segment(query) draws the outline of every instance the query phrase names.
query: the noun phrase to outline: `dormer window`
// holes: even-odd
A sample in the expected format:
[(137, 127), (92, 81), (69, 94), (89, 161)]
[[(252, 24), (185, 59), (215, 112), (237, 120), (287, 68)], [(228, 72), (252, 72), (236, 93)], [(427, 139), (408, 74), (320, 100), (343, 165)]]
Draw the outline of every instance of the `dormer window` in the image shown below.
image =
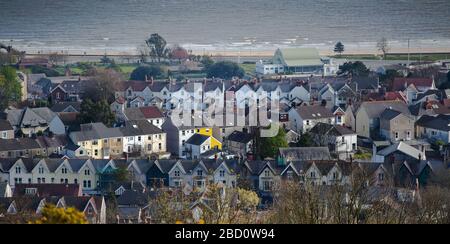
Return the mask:
[(62, 175), (63, 174), (67, 174), (67, 168), (65, 167), (64, 166), (61, 170)]
[(264, 173), (265, 177), (269, 177), (270, 175), (270, 171), (268, 170), (267, 169)]
[(176, 177), (180, 177), (180, 171), (176, 170), (175, 172), (174, 170), (174, 176)]
[(21, 167), (20, 166), (16, 166), (16, 169), (15, 167), (16, 174), (21, 174)]
[(90, 175), (90, 170), (88, 169), (87, 168), (84, 172), (85, 175)]
[(198, 176), (202, 176), (203, 175), (203, 171), (201, 170), (197, 170), (197, 174)]
[(384, 179), (384, 174), (383, 173), (379, 173), (378, 175), (378, 179), (379, 181), (383, 181)]
[(38, 170), (39, 174), (44, 174), (44, 168), (43, 167), (39, 167)]
[(311, 178), (315, 178), (316, 176), (315, 171), (311, 171), (310, 176)]
[(225, 170), (220, 170), (219, 173), (220, 177), (225, 177)]

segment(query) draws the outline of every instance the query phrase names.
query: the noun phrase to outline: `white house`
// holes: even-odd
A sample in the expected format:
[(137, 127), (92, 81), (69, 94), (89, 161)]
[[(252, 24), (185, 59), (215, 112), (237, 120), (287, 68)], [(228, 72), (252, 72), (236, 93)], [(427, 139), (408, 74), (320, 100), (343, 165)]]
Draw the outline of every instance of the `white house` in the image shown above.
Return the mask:
[(335, 123), (335, 117), (331, 111), (327, 108), (323, 106), (317, 105), (310, 106), (301, 106), (294, 108), (289, 109), (290, 130), (291, 129), (297, 132), (305, 132), (311, 129), (316, 124), (320, 122), (324, 123), (333, 124)]

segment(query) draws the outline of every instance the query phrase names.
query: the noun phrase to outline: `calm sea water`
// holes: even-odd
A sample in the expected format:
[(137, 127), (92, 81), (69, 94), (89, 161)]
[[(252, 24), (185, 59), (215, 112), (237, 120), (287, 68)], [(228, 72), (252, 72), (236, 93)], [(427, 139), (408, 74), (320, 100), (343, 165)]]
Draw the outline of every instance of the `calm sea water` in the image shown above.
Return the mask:
[(407, 38), (425, 45), (447, 45), (450, 40), (450, 0), (444, 0), (69, 0), (0, 0), (0, 41), (8, 43), (30, 50), (45, 50), (49, 48), (57, 50), (135, 50), (150, 33), (159, 33), (167, 39), (169, 43), (180, 44), (192, 49), (201, 50), (213, 50), (270, 49), (276, 46), (291, 46), (306, 45), (329, 46), (339, 40), (356, 46), (371, 45), (382, 36), (403, 43)]

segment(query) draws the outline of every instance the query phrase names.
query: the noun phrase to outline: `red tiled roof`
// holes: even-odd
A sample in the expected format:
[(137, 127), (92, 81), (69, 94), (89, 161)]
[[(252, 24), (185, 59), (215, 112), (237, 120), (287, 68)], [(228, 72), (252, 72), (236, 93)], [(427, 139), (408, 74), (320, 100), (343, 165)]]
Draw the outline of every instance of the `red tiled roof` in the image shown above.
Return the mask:
[(408, 86), (411, 84), (414, 84), (414, 86), (419, 87), (419, 86), (424, 87), (431, 87), (433, 82), (433, 79), (429, 78), (400, 78), (398, 77), (394, 79), (393, 86), (393, 90), (395, 91), (404, 90), (405, 88), (405, 83), (407, 87)]
[(160, 118), (164, 117), (163, 113), (156, 107), (152, 106), (147, 106), (149, 107), (140, 107), (140, 111), (141, 111), (145, 118), (149, 119), (150, 118)]
[(384, 99), (389, 101), (392, 100), (398, 100), (402, 101), (407, 102), (407, 100), (405, 96), (401, 91), (396, 91), (398, 92), (386, 92), (385, 97), (384, 95)]

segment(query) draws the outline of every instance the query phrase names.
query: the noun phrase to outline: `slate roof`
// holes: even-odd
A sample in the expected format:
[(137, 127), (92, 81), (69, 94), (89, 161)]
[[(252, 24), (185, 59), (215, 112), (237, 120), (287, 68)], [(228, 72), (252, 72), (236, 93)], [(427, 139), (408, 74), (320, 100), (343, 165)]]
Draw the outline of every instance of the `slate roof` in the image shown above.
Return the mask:
[(402, 114), (401, 112), (391, 109), (387, 108), (389, 109), (385, 109), (382, 114), (381, 112), (380, 119), (388, 120), (391, 120), (398, 116)]
[(287, 161), (296, 161), (301, 160), (305, 161), (310, 160), (327, 160), (331, 159), (331, 156), (328, 147), (291, 147), (287, 148), (280, 148), (279, 151), (281, 157), (282, 157)]
[(117, 204), (120, 206), (136, 206), (143, 207), (149, 204), (149, 198), (147, 194), (140, 192), (132, 190), (126, 190), (122, 195), (117, 198)]
[(13, 128), (10, 123), (6, 120), (0, 119), (0, 131), (14, 130), (13, 129)]
[(313, 105), (311, 106), (300, 106), (296, 108), (296, 110), (303, 120), (304, 119), (310, 119), (310, 120), (326, 118), (334, 118), (334, 116), (332, 112), (327, 108), (323, 106), (319, 105)]
[(357, 85), (358, 90), (372, 90), (377, 89), (379, 84), (378, 79), (378, 77), (358, 77), (354, 76), (353, 78), (352, 76), (352, 82), (356, 83)]
[(27, 126), (37, 126), (41, 124), (49, 124), (57, 115), (47, 107), (35, 108), (28, 108), (23, 109), (15, 109), (6, 111), (7, 115), (7, 119), (11, 125), (20, 127)]
[(103, 123), (91, 123), (89, 124), (82, 124), (81, 127), (81, 131), (71, 132), (71, 136), (76, 142), (100, 139), (109, 138), (122, 137), (123, 135), (119, 128), (110, 128), (106, 127)]
[(369, 119), (377, 118), (387, 109), (392, 109), (402, 113), (406, 115), (410, 114), (408, 107), (404, 102), (398, 101), (372, 101), (370, 102), (363, 102), (360, 107), (358, 111), (362, 109), (364, 109), (368, 115)]
[(207, 136), (199, 134), (194, 134), (184, 143), (189, 144), (196, 145), (198, 146), (203, 144), (209, 137), (210, 136)]
[(56, 113), (65, 112), (64, 110), (68, 109), (69, 107), (73, 107), (72, 108), (77, 111), (75, 112), (80, 112), (81, 110), (81, 103), (79, 102), (62, 102), (54, 104), (51, 108), (51, 110)]
[(227, 138), (227, 140), (241, 143), (245, 143), (245, 144), (249, 142), (253, 139), (251, 134), (246, 133), (238, 131), (233, 131)]
[(13, 151), (22, 150), (33, 149), (37, 149), (41, 148), (37, 141), (31, 138), (17, 138), (13, 139), (0, 139), (0, 151)]
[(163, 131), (146, 120), (141, 120), (137, 121), (126, 121), (125, 126), (120, 128), (121, 133), (125, 136), (129, 136), (150, 135), (163, 133)]
[(420, 156), (423, 160), (426, 156), (419, 150), (403, 142), (398, 142), (394, 144), (377, 152), (377, 155), (387, 156), (397, 151), (401, 152), (416, 159), (420, 159)]
[(26, 191), (27, 188), (34, 188), (38, 190), (35, 196), (41, 197), (62, 196), (81, 196), (81, 190), (79, 184), (16, 184), (14, 190), (13, 196), (16, 197), (23, 196), (27, 196)]
[(357, 134), (353, 131), (345, 127), (338, 125), (334, 125), (323, 123), (318, 123), (309, 131), (312, 133), (323, 135), (338, 136), (351, 135), (355, 135)]
[(430, 128), (442, 131), (450, 131), (450, 115), (441, 115), (435, 116), (423, 115), (420, 119), (416, 121), (416, 125), (428, 128)]

